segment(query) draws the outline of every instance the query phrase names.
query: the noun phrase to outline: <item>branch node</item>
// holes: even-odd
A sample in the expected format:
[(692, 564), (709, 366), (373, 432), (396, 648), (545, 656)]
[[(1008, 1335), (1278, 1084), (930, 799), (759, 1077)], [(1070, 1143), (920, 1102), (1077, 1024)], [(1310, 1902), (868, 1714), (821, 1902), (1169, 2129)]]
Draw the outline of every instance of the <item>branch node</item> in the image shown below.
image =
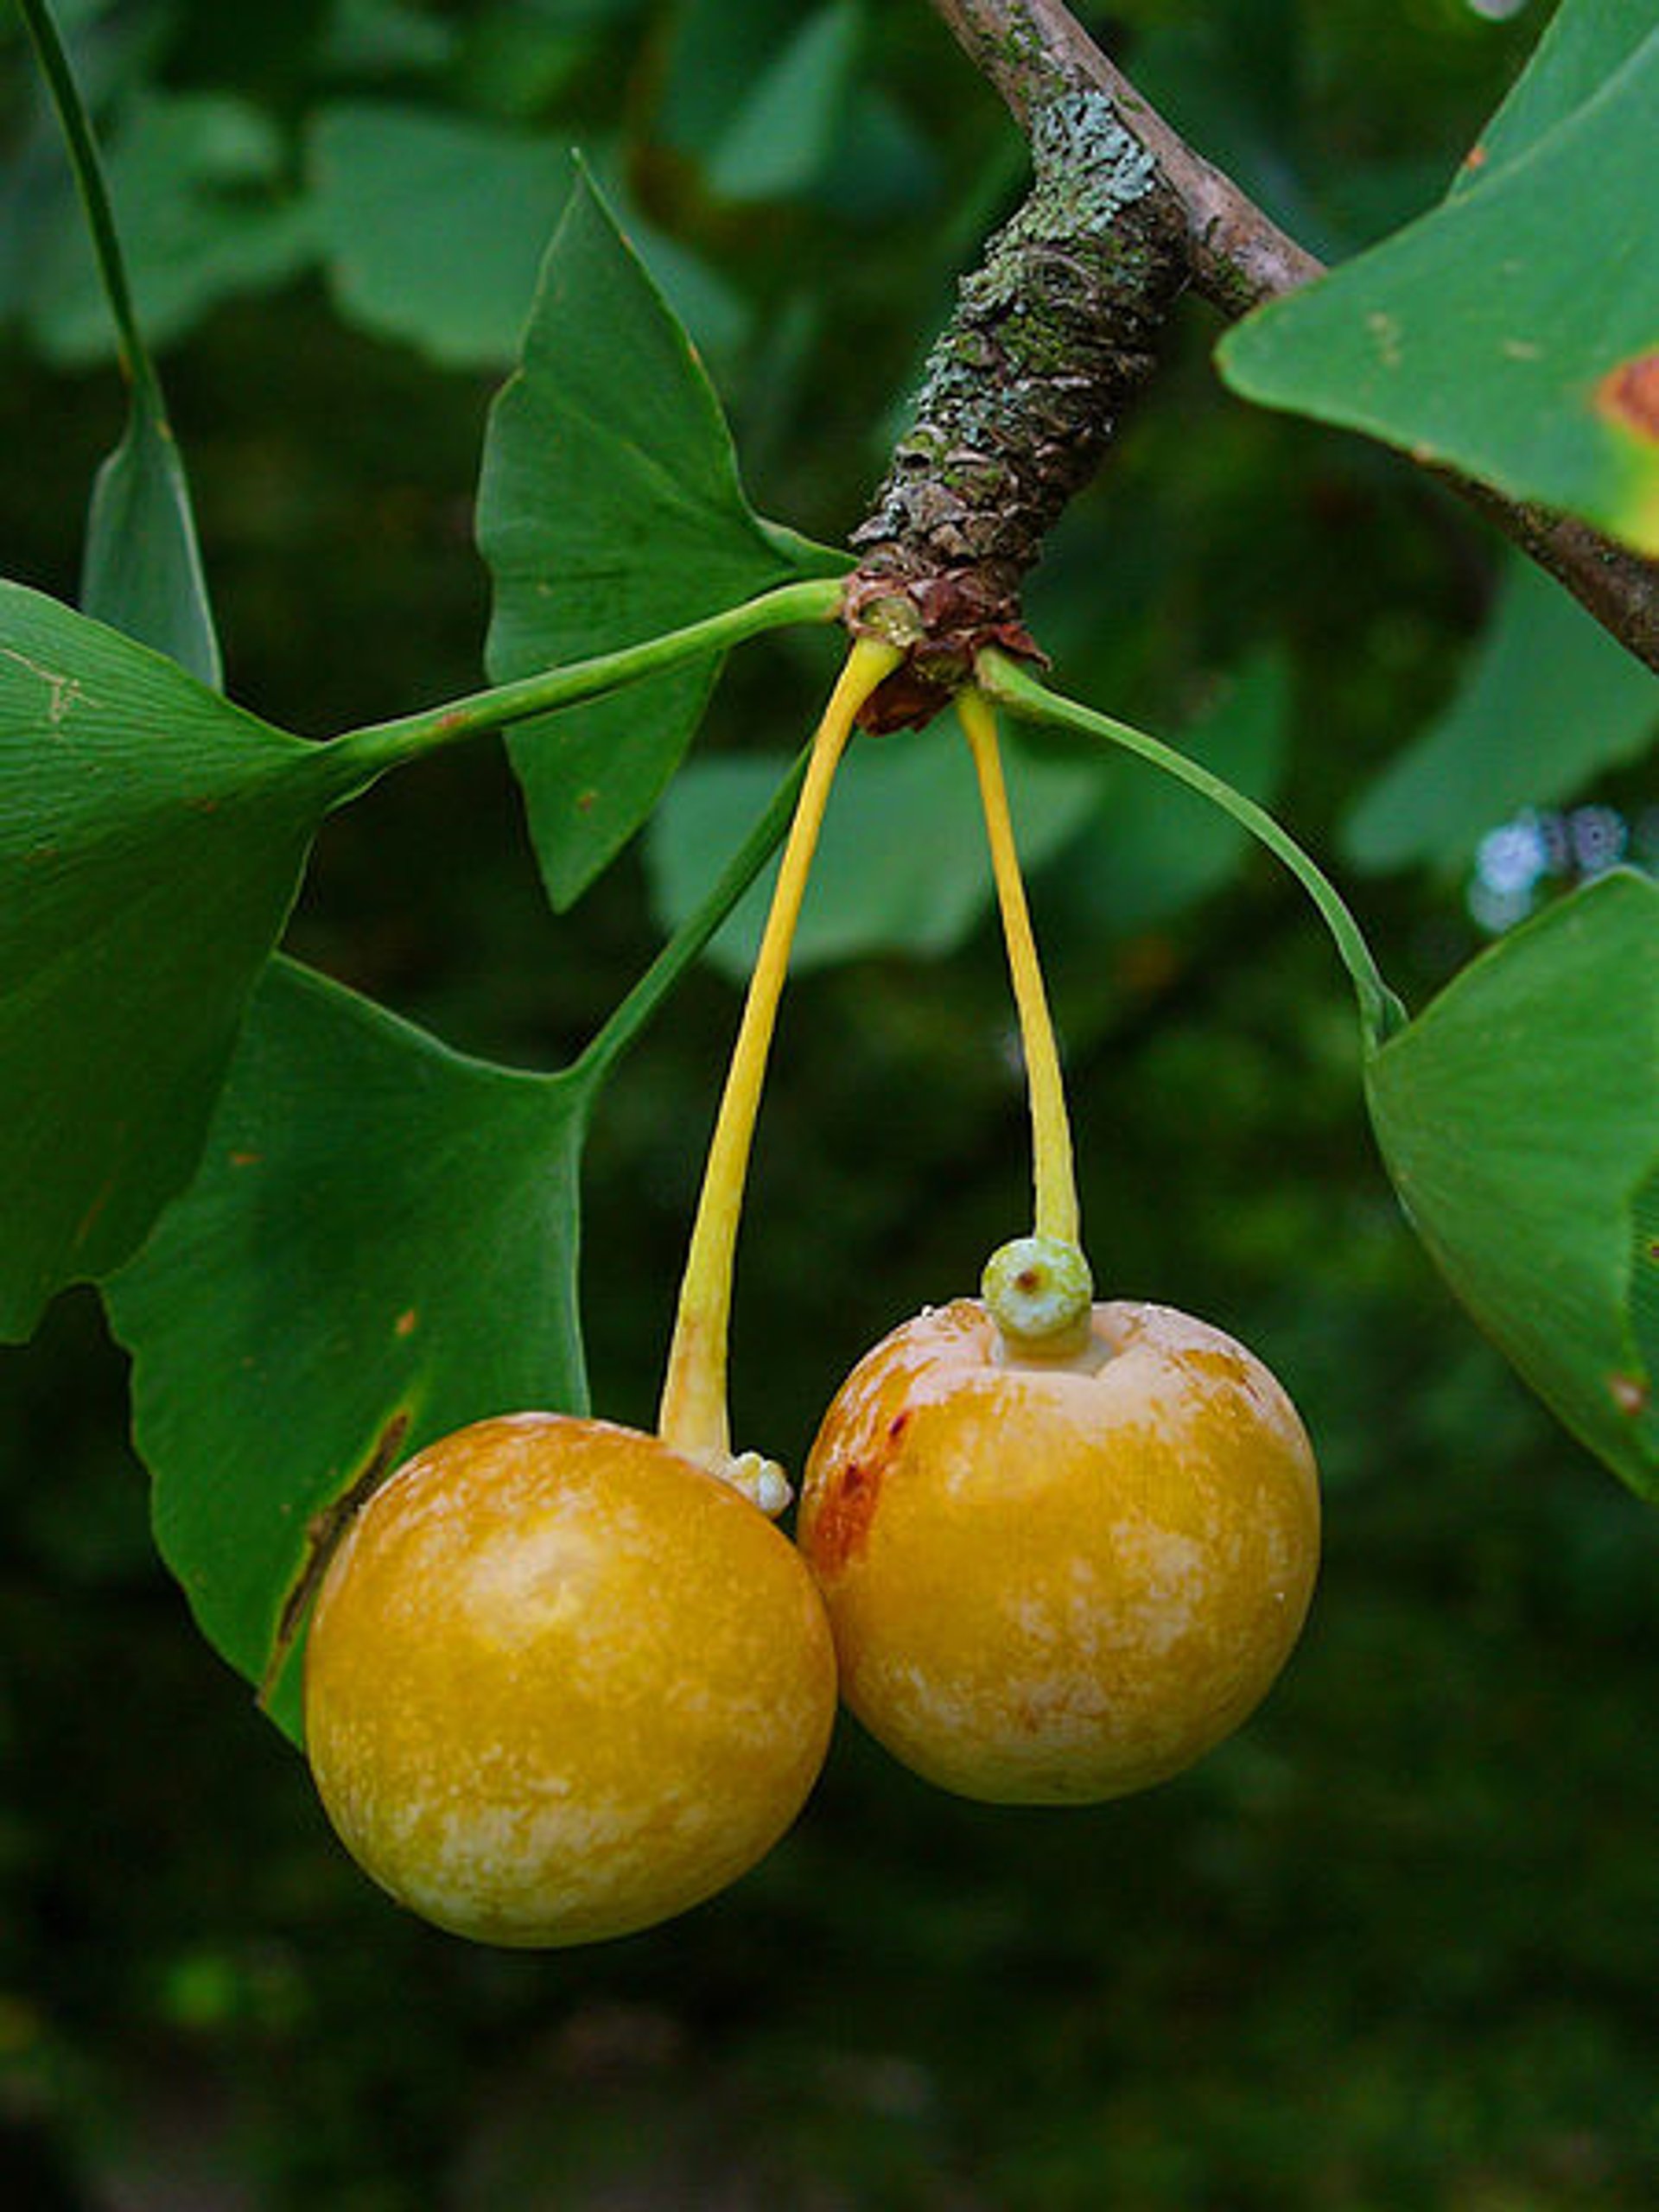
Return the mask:
[(883, 730), (925, 721), (946, 702), (986, 645), (1040, 659), (1020, 620), (1019, 588), (1064, 507), (1094, 473), (1156, 360), (1160, 332), (1187, 278), (1185, 226), (1152, 156), (1120, 120), (1110, 96), (1096, 87), (1077, 85), (1033, 106), (1028, 120), (1035, 177), (1029, 194), (960, 286), (957, 309), (928, 359), (911, 425), (852, 544), (862, 556), (842, 602), (849, 627), (891, 638), (892, 602), (907, 601), (920, 626), (904, 667), (865, 706), (863, 726)]

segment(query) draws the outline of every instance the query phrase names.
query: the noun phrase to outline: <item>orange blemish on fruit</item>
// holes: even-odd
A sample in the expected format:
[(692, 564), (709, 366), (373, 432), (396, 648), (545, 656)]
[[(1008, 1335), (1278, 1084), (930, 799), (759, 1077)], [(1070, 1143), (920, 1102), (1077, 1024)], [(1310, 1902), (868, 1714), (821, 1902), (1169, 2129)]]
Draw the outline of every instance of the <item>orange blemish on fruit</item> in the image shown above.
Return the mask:
[(816, 1516), (812, 1554), (814, 1567), (832, 1577), (843, 1572), (850, 1560), (862, 1555), (868, 1548), (871, 1522), (879, 1500), (884, 1471), (879, 1464), (853, 1460), (835, 1471), (828, 1478)]

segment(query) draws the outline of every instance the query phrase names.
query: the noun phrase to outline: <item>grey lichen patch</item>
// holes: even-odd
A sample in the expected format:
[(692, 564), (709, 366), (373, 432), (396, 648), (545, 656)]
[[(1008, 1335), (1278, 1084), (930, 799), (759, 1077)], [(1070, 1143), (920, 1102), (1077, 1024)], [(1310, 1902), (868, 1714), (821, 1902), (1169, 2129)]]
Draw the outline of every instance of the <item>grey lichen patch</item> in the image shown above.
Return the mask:
[(1065, 504), (1094, 473), (1130, 401), (1154, 368), (1160, 329), (1187, 277), (1185, 226), (1151, 157), (1124, 126), (1103, 92), (1071, 89), (1033, 111), (1030, 123), (1035, 180), (1026, 200), (988, 245), (980, 267), (961, 283), (957, 310), (929, 357), (913, 416), (867, 520), (852, 539), (863, 558), (848, 592), (849, 619), (858, 627), (863, 605), (905, 593), (920, 610), (927, 637), (911, 657), (914, 674), (934, 652), (948, 682), (982, 642), (1018, 643), (1020, 584)]
[(1121, 123), (1112, 101), (1103, 92), (1090, 88), (1065, 94), (1033, 111), (1028, 122), (1036, 185), (1033, 200), (1052, 200), (1080, 229), (1105, 230), (1123, 207), (1154, 189), (1159, 172), (1153, 156)]

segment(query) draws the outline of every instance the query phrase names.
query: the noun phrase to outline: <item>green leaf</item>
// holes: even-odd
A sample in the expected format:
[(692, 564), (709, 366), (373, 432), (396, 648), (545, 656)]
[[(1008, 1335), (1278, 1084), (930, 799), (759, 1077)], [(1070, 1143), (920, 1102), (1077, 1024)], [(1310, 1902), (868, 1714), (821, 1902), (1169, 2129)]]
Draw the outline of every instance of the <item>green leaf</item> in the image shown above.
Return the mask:
[(1521, 75), (1481, 134), (1476, 149), (1459, 173), (1457, 184), (1461, 190), (1490, 180), (1501, 166), (1525, 152), (1594, 97), (1659, 25), (1659, 10), (1653, 0), (1562, 0)]
[(1483, 954), (1371, 1059), (1367, 1078), (1371, 1113), (1383, 1156), (1406, 1212), (1455, 1293), (1515, 1367), (1578, 1438), (1640, 1494), (1659, 1497), (1659, 1407), (1654, 1400), (1653, 1207), (1659, 1138), (1659, 884), (1630, 872), (1609, 874), (1554, 906)]
[(28, 1335), (46, 1300), (64, 1283), (95, 1277), (126, 1257), (192, 1171), (247, 993), (289, 911), (315, 825), (341, 791), (342, 762), (233, 708), (165, 658), (23, 587), (0, 583), (0, 863), (8, 887), (0, 918), (0, 1336)]
[(307, 158), (317, 232), (339, 312), (371, 331), (415, 345), (437, 363), (457, 367), (492, 367), (512, 361), (522, 332), (541, 255), (569, 187), (569, 159), (562, 147), (543, 137), (479, 120), (383, 102), (350, 101), (331, 105), (313, 118), (307, 139)]
[[(883, 950), (937, 957), (961, 944), (992, 898), (992, 883), (972, 762), (953, 720), (917, 734), (855, 743), (841, 770), (822, 834), (791, 960), (798, 971)], [(665, 926), (673, 926), (697, 906), (733, 842), (733, 823), (747, 820), (783, 764), (744, 755), (693, 761), (677, 776), (652, 819), (646, 841), (654, 909)], [(1005, 761), (1023, 861), (1038, 868), (1075, 831), (1098, 802), (1103, 774), (1092, 762), (1046, 760), (1009, 741)], [(753, 964), (771, 894), (771, 874), (740, 905), (710, 948), (721, 970), (741, 982)]]
[[(1250, 848), (1249, 833), (1220, 810), (1166, 777), (1131, 769), (1114, 775), (1106, 798), (1087, 831), (1067, 854), (1066, 882), (1077, 918), (1100, 928), (1126, 934), (1169, 918), (1220, 888), (1239, 868)], [(1264, 806), (1274, 799), (1288, 754), (1289, 671), (1282, 657), (1264, 652), (1224, 686), (1180, 734), (1182, 753)]]
[(168, 655), (206, 684), (219, 687), (221, 664), (185, 474), (166, 410), (162, 388), (137, 317), (95, 137), (80, 91), (49, 8), (35, 0), (24, 0), (23, 16), (60, 121), (86, 219), (99, 285), (125, 364), (130, 391), (128, 420), (123, 438), (97, 475), (91, 506), (79, 595), (85, 613)]
[(1655, 30), (1595, 95), (1490, 178), (1325, 278), (1246, 318), (1223, 342), (1218, 357), (1225, 379), (1246, 397), (1356, 429), (1489, 482), (1515, 499), (1536, 500), (1584, 517), (1644, 553), (1659, 555), (1659, 227), (1651, 218), (1659, 176), (1659, 30)]
[[(684, 334), (584, 175), (579, 177), (544, 264), (519, 370), (495, 401), (486, 439), (479, 505), (479, 540), (495, 585), (487, 663), (498, 681), (624, 645), (696, 620), (791, 580), (834, 573), (841, 560), (761, 521), (747, 502), (720, 405)], [(543, 745), (532, 723), (509, 741), (543, 874), (555, 905), (568, 906), (619, 851), (654, 806), (701, 717), (719, 664), (713, 659), (561, 716), (559, 746)]]
[[(195, 1183), (105, 1292), (116, 1334), (132, 1354), (136, 1439), (155, 1479), (153, 1520), (162, 1553), (185, 1587), (204, 1635), (256, 1682), (279, 1654), (284, 1605), (301, 1585), (313, 1519), (385, 1452), (398, 1457), (474, 1418), (537, 1407), (581, 1411), (587, 1402), (576, 1307), (577, 1169), (594, 1077), (530, 1076), (464, 1058), (340, 987), (278, 960), (256, 993)], [(276, 1716), (298, 1740), (297, 1670), (290, 1669), (276, 1698)]]
[(1509, 567), (1501, 601), (1448, 708), (1364, 791), (1344, 828), (1344, 849), (1357, 865), (1378, 871), (1420, 863), (1453, 870), (1466, 866), (1483, 835), (1520, 809), (1568, 799), (1601, 772), (1639, 758), (1659, 728), (1659, 683), (1544, 572), (1518, 557)]
[(174, 658), (185, 671), (212, 689), (219, 688), (222, 666), (185, 474), (170, 424), (160, 411), (156, 386), (143, 382), (135, 387), (126, 432), (97, 475), (91, 506), (79, 596), (83, 612)]
[(748, 80), (744, 102), (712, 152), (709, 184), (720, 197), (739, 202), (790, 198), (812, 187), (833, 157), (854, 83), (864, 32), (864, 11), (858, 0), (834, 0), (806, 15), (777, 54)]
[(386, 1461), (488, 1412), (587, 1406), (577, 1286), (580, 1154), (594, 1098), (621, 1054), (683, 976), (784, 834), (805, 764), (803, 753), (713, 890), (567, 1071), (532, 1075), (463, 1057), (365, 1000), (281, 958), (270, 964), (252, 1002), (196, 1178), (134, 1262), (105, 1285), (114, 1329), (133, 1354), (137, 1443), (154, 1478), (156, 1535), (207, 1635), (235, 1666), (273, 1691), (275, 1718), (298, 1738), (297, 1638), (318, 1548), (313, 1522)]
[[(333, 103), (312, 118), (306, 142), (313, 218), (336, 306), (340, 315), (379, 335), (410, 344), (444, 366), (495, 369), (513, 360), (519, 348), (542, 257), (570, 186), (571, 165), (566, 148), (526, 129), (382, 100)], [(638, 237), (641, 256), (664, 291), (708, 346), (733, 346), (744, 333), (747, 310), (721, 279), (683, 247), (646, 229)]]
[[(285, 149), (276, 124), (247, 102), (218, 92), (146, 92), (130, 104), (108, 147), (109, 189), (121, 216), (138, 321), (154, 347), (175, 340), (220, 302), (284, 282), (306, 264), (314, 251), (306, 211), (287, 188)], [(109, 353), (111, 334), (98, 273), (79, 240), (77, 219), (66, 208), (60, 246), (45, 257), (27, 312), (35, 334), (47, 353), (67, 363), (88, 363)]]

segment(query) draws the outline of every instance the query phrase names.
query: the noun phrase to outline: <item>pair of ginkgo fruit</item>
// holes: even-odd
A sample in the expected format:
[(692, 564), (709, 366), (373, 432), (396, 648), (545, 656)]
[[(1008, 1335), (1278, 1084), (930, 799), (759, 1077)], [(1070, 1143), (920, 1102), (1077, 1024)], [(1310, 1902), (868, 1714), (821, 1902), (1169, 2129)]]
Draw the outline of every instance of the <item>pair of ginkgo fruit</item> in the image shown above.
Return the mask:
[(956, 701), (978, 772), (1032, 1093), (1035, 1226), (992, 1256), (978, 1297), (924, 1311), (863, 1358), (834, 1400), (808, 1459), (794, 1543), (773, 1524), (791, 1493), (778, 1467), (728, 1443), (725, 1357), (736, 1230), (761, 1084), (793, 932), (831, 782), (861, 706), (898, 664), (898, 649), (866, 636), (854, 644), (815, 741), (726, 1082), (687, 1261), (656, 1434), (570, 1414), (525, 1411), (479, 1421), (427, 1446), (372, 1492), (329, 1559), (308, 1628), (303, 1688), (307, 1751), (325, 1809), (353, 1856), (397, 1899), (448, 1930), (502, 1946), (562, 1946), (634, 1932), (707, 1899), (753, 1866), (794, 1821), (823, 1764), (839, 1697), (900, 1761), (944, 1789), (991, 1802), (1078, 1805), (1118, 1796), (1173, 1776), (1236, 1728), (1264, 1695), (1299, 1635), (1317, 1571), (1319, 1511), (1315, 1461), (1294, 1408), (1266, 1367), (1221, 1331), (1166, 1307), (1095, 1300), (1081, 1247), (1065, 1096), (1011, 829), (991, 706), (970, 683)]

